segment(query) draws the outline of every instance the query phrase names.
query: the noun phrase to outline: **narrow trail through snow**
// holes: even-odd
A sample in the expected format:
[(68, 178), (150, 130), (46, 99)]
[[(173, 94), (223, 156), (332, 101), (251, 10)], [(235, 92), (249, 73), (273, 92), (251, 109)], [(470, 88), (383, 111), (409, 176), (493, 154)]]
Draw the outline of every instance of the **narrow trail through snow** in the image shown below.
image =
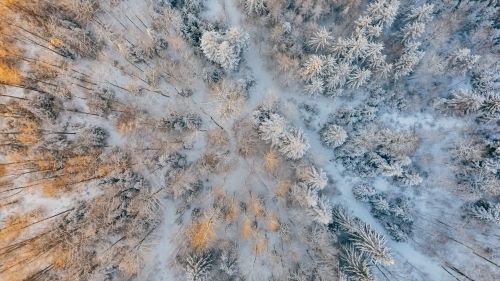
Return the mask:
[[(445, 280), (450, 276), (446, 276), (446, 272), (439, 266), (439, 262), (422, 254), (409, 244), (405, 243), (398, 243), (392, 240), (383, 227), (370, 213), (368, 208), (354, 198), (351, 191), (353, 186), (354, 178), (343, 176), (341, 172), (342, 168), (334, 162), (326, 162), (323, 167), (326, 172), (334, 178), (337, 187), (343, 195), (330, 198), (330, 202), (346, 204), (353, 213), (353, 214), (371, 225), (376, 229), (386, 235), (388, 239), (388, 245), (394, 253), (396, 263), (403, 263), (408, 262), (420, 271), (429, 275), (430, 280)], [(246, 110), (250, 112), (255, 109), (269, 91), (273, 91), (281, 99), (293, 98), (299, 101), (309, 101), (311, 100), (300, 93), (294, 92), (284, 92), (278, 84), (273, 79), (273, 75), (268, 72), (263, 59), (264, 55), (259, 53), (260, 46), (256, 45), (251, 39), (249, 48), (243, 53), (244, 61), (251, 70), (256, 85), (252, 90), (249, 99), (247, 103)], [(240, 10), (236, 6), (235, 1), (229, 0), (225, 0), (225, 10), (229, 25), (244, 28), (242, 21), (244, 16)], [(315, 155), (321, 155), (322, 157), (333, 156), (333, 152), (327, 149), (322, 145), (316, 132), (305, 129), (304, 131), (308, 136)], [(334, 101), (320, 96), (317, 101), (322, 102), (326, 105)], [(305, 124), (300, 124), (303, 128)], [(401, 256), (405, 259), (401, 261)]]

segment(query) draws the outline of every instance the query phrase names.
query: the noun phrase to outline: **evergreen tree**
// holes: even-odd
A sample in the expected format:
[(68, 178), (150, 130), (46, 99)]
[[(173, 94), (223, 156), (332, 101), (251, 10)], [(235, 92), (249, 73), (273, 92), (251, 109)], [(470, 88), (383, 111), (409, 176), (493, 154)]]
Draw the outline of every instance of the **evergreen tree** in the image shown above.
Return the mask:
[(376, 279), (371, 271), (371, 267), (368, 263), (368, 260), (365, 253), (358, 251), (351, 245), (347, 246), (342, 246), (339, 256), (343, 263), (341, 266), (343, 272), (349, 275), (351, 280), (362, 281), (375, 281)]
[(321, 133), (321, 139), (324, 144), (333, 148), (337, 147), (343, 144), (347, 138), (347, 134), (345, 130), (341, 127), (337, 125), (331, 124), (330, 124), (323, 129)]
[(455, 69), (459, 70), (462, 74), (463, 76), (469, 70), (473, 68), (481, 56), (477, 55), (472, 55), (470, 54), (471, 50), (464, 48), (466, 49), (461, 49), (457, 51), (450, 57), (449, 62), (450, 66)]
[(188, 255), (185, 268), (186, 272), (186, 276), (188, 281), (202, 281), (206, 280), (208, 273), (212, 266), (212, 256), (209, 252), (208, 254), (202, 256), (198, 256)]
[(313, 34), (308, 43), (314, 50), (316, 53), (319, 49), (320, 50), (326, 49), (330, 44), (331, 40), (333, 40), (333, 37), (331, 37), (329, 32), (327, 31), (325, 27), (319, 27)]
[(279, 149), (288, 159), (297, 160), (303, 157), (307, 151), (310, 147), (309, 141), (307, 137), (303, 132), (301, 128), (296, 128), (294, 127), (289, 129), (289, 130), (283, 139), (283, 141), (280, 145)]
[(358, 228), (356, 232), (352, 233), (353, 245), (359, 250), (367, 254), (368, 257), (376, 264), (385, 264), (389, 265), (395, 263), (390, 253), (388, 248), (385, 246), (386, 242), (386, 238), (380, 233), (371, 228), (371, 226), (367, 224), (363, 226)]

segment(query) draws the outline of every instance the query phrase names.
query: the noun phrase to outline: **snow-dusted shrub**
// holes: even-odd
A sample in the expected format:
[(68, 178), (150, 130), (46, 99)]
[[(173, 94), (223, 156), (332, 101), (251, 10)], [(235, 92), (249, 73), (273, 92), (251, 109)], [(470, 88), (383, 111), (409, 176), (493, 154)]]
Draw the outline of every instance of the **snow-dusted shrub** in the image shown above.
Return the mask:
[(321, 139), (324, 144), (333, 148), (337, 147), (343, 144), (347, 138), (347, 134), (345, 130), (341, 127), (337, 125), (331, 124), (330, 124), (323, 129), (321, 133)]
[(234, 71), (238, 66), (241, 56), (242, 50), (248, 46), (249, 34), (239, 29), (234, 27), (226, 31), (222, 34), (215, 31), (205, 31), (202, 36), (200, 45), (204, 54), (208, 59), (217, 63), (227, 71)]

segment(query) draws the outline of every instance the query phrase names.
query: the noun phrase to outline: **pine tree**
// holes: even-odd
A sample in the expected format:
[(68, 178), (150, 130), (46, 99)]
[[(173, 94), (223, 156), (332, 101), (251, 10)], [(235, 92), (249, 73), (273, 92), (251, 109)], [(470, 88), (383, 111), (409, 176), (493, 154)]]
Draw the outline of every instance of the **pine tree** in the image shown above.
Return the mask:
[(269, 118), (262, 122), (258, 128), (260, 138), (275, 147), (280, 146), (283, 140), (287, 134), (288, 126), (286, 120), (281, 116), (277, 114), (271, 113)]
[(342, 38), (343, 37), (338, 37), (336, 42), (331, 43), (330, 52), (335, 58), (345, 61), (350, 61), (349, 45), (349, 41)]
[(389, 210), (389, 203), (383, 198), (379, 195), (376, 196), (374, 196), (371, 200), (370, 198), (370, 203), (374, 209), (381, 211), (384, 211)]
[(317, 190), (321, 190), (327, 185), (328, 181), (327, 174), (322, 170), (324, 169), (317, 169), (313, 166), (309, 166), (309, 167), (304, 168), (297, 171), (298, 175), (298, 178), (303, 182), (309, 187)]
[(342, 246), (339, 257), (343, 261), (342, 271), (349, 275), (351, 279), (358, 281), (375, 281), (376, 279), (374, 275), (372, 274), (370, 265), (368, 264), (368, 260), (365, 254), (356, 250), (352, 245), (347, 246)]
[(304, 133), (301, 128), (297, 128), (293, 127), (294, 128), (290, 128), (286, 135), (284, 137), (282, 142), (279, 147), (279, 151), (283, 153), (288, 159), (297, 160), (303, 157), (307, 151), (310, 147), (309, 141), (307, 137)]
[(325, 224), (326, 225), (332, 222), (332, 207), (329, 201), (324, 197), (322, 196), (317, 198), (319, 199), (316, 201), (316, 205), (315, 205), (311, 207), (313, 208), (309, 209), (309, 213), (313, 218), (313, 220), (319, 223)]
[(397, 79), (401, 76), (403, 76), (407, 75), (412, 71), (414, 66), (420, 61), (424, 54), (425, 53), (420, 51), (416, 51), (414, 52), (405, 52), (398, 60), (395, 64), (394, 67), (394, 75), (395, 79)]
[(413, 186), (422, 183), (423, 179), (417, 174), (405, 171), (401, 176), (396, 177), (396, 183), (397, 183), (404, 186)]
[(444, 101), (444, 105), (450, 110), (462, 116), (470, 114), (471, 112), (475, 112), (480, 109), (485, 99), (480, 95), (474, 92), (472, 92), (462, 89), (457, 92), (453, 91), (450, 95), (450, 98)]
[(356, 89), (365, 84), (369, 81), (371, 75), (371, 71), (367, 69), (361, 69), (357, 67), (355, 69), (349, 77), (347, 84), (350, 88), (355, 89)]
[(489, 201), (484, 200), (480, 200), (473, 205), (465, 208), (466, 214), (474, 218), (488, 222), (496, 223), (500, 225), (500, 203), (495, 204)]
[(399, 8), (400, 2), (396, 0), (378, 0), (369, 4), (366, 13), (373, 18), (373, 23), (377, 24), (379, 22), (387, 26), (390, 26), (394, 20), (397, 14)]
[(311, 55), (306, 61), (301, 69), (300, 74), (301, 77), (306, 81), (311, 80), (315, 78), (321, 77), (324, 73), (324, 58), (321, 56), (315, 55)]
[(314, 97), (323, 93), (324, 91), (324, 83), (322, 79), (317, 77), (313, 77), (309, 83), (304, 86), (304, 92), (307, 96), (312, 97)]
[(398, 225), (392, 223), (388, 223), (386, 227), (386, 229), (393, 239), (398, 242), (403, 242), (403, 243), (407, 242), (409, 238), (407, 234), (402, 231), (398, 226)]
[(492, 93), (488, 93), (481, 106), (480, 109), (485, 115), (490, 116), (498, 116), (500, 112), (500, 94)]
[(258, 15), (263, 14), (266, 10), (265, 3), (268, 1), (264, 0), (245, 0), (244, 6), (245, 4), (245, 10), (249, 15), (253, 13), (255, 13)]
[(460, 71), (463, 76), (469, 70), (473, 68), (481, 56), (477, 55), (472, 55), (470, 54), (471, 50), (464, 48), (466, 49), (461, 49), (457, 51), (450, 57), (449, 62), (451, 67), (456, 69)]
[(376, 264), (385, 264), (389, 265), (395, 263), (390, 253), (388, 248), (385, 246), (386, 242), (386, 238), (380, 233), (371, 228), (371, 226), (367, 224), (363, 226), (358, 228), (356, 232), (352, 233), (353, 245), (359, 250), (367, 254), (372, 261)]
[(347, 138), (347, 134), (345, 130), (341, 127), (337, 125), (331, 124), (330, 124), (323, 129), (321, 133), (321, 139), (324, 144), (333, 148), (340, 146), (345, 142)]
[(202, 281), (206, 280), (208, 273), (212, 266), (212, 256), (209, 252), (208, 254), (201, 256), (195, 256), (189, 255), (186, 260), (186, 268), (185, 266), (187, 281)]
[(219, 64), (227, 71), (232, 71), (236, 69), (239, 63), (242, 50), (247, 47), (249, 38), (248, 33), (244, 32), (237, 28), (232, 27), (223, 34), (221, 34), (215, 31), (205, 31), (201, 38), (200, 46), (205, 56), (210, 60)]
[(325, 27), (319, 27), (313, 34), (308, 43), (314, 50), (316, 53), (319, 49), (320, 50), (326, 49), (330, 44), (331, 40), (333, 40), (333, 37), (331, 37), (329, 32), (327, 31)]
[(425, 24), (420, 22), (412, 22), (405, 25), (402, 30), (403, 37), (402, 41), (403, 43), (407, 43), (418, 38), (418, 37), (424, 33), (425, 29)]
[(368, 185), (364, 184), (359, 184), (361, 185), (354, 186), (352, 191), (354, 196), (356, 199), (357, 200), (364, 202), (366, 202), (370, 201), (370, 197), (372, 197), (376, 192), (374, 188)]
[(230, 276), (233, 276), (236, 272), (236, 262), (237, 262), (232, 256), (230, 251), (223, 250), (221, 254), (220, 263), (220, 269), (225, 273)]
[(368, 41), (366, 37), (362, 35), (358, 35), (357, 37), (348, 39), (349, 52), (351, 59), (355, 59), (359, 58), (364, 59), (366, 55), (365, 53), (368, 47), (369, 42)]
[(432, 13), (434, 8), (434, 4), (427, 4), (427, 3), (417, 8), (416, 7), (412, 7), (409, 14), (407, 15), (406, 19), (410, 21), (415, 21), (426, 22), (432, 19)]

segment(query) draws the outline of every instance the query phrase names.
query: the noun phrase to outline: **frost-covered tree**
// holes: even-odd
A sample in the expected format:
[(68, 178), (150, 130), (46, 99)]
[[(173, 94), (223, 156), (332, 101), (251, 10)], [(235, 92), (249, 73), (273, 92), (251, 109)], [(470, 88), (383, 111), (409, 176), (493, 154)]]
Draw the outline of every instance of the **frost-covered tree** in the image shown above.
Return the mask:
[(356, 186), (354, 186), (352, 191), (354, 196), (356, 199), (357, 200), (364, 202), (366, 202), (370, 201), (370, 197), (372, 197), (376, 193), (375, 189), (371, 186), (365, 184), (361, 184)]
[(307, 81), (312, 79), (315, 78), (321, 77), (324, 73), (324, 60), (323, 56), (313, 55), (312, 54), (306, 61), (300, 71), (300, 75), (303, 79)]
[(418, 174), (405, 171), (401, 176), (396, 177), (395, 181), (399, 184), (405, 186), (413, 186), (422, 183), (423, 179)]
[(401, 42), (406, 43), (410, 41), (415, 40), (424, 33), (425, 29), (425, 24), (420, 22), (412, 22), (405, 25), (402, 30), (402, 36), (403, 38)]
[(427, 3), (419, 7), (412, 7), (409, 13), (406, 18), (407, 20), (411, 21), (415, 21), (426, 22), (432, 19), (432, 13), (434, 8), (434, 4), (427, 4)]
[(389, 204), (385, 199), (380, 196), (374, 196), (371, 200), (370, 198), (370, 203), (374, 209), (381, 211), (384, 211), (389, 210)]
[(221, 65), (226, 71), (232, 71), (236, 69), (239, 63), (242, 50), (248, 46), (249, 34), (237, 28), (233, 27), (222, 34), (215, 31), (205, 31), (202, 36), (200, 46), (204, 54), (208, 59)]
[(384, 235), (376, 231), (369, 225), (365, 224), (363, 227), (359, 227), (356, 232), (352, 234), (353, 244), (357, 249), (367, 254), (372, 261), (376, 264), (385, 264), (389, 265), (395, 263), (388, 249), (385, 245), (387, 241)]
[(485, 99), (483, 96), (471, 91), (460, 89), (458, 92), (454, 91), (450, 93), (450, 98), (444, 101), (444, 106), (451, 111), (457, 114), (462, 116), (467, 115), (480, 109)]
[(314, 49), (314, 51), (322, 50), (328, 47), (329, 47), (331, 41), (334, 38), (330, 36), (330, 32), (324, 27), (320, 27), (314, 32), (312, 36), (309, 40), (308, 42), (309, 46)]
[(376, 278), (371, 271), (371, 267), (369, 263), (365, 253), (357, 250), (351, 245), (347, 246), (342, 246), (340, 253), (340, 258), (343, 263), (341, 266), (342, 270), (349, 276), (351, 280), (362, 281), (375, 281)]
[(390, 26), (394, 20), (397, 14), (400, 5), (400, 1), (396, 0), (378, 0), (369, 4), (366, 13), (371, 17), (374, 24), (379, 24), (377, 23), (383, 24), (386, 26)]
[(452, 68), (459, 70), (462, 74), (464, 76), (466, 72), (474, 67), (480, 58), (482, 56), (476, 55), (471, 55), (471, 50), (466, 48), (457, 51), (453, 53), (449, 60), (449, 63)]
[(274, 113), (269, 115), (269, 118), (262, 122), (258, 128), (260, 138), (275, 147), (279, 146), (285, 137), (287, 133), (288, 127), (287, 122), (284, 117)]
[(356, 89), (365, 84), (369, 81), (371, 75), (371, 71), (367, 69), (363, 69), (356, 67), (353, 72), (349, 75), (349, 80), (348, 78), (347, 84), (350, 88), (355, 89)]
[(478, 92), (483, 93), (494, 92), (500, 90), (500, 63), (493, 64), (494, 65), (480, 71), (474, 72), (471, 81), (473, 86)]
[(347, 138), (347, 134), (345, 130), (341, 127), (337, 125), (331, 124), (330, 124), (323, 129), (321, 133), (321, 138), (322, 142), (326, 145), (334, 148), (339, 146), (343, 144)]
[(330, 52), (335, 58), (340, 59), (344, 61), (350, 61), (350, 57), (349, 48), (350, 41), (342, 38), (343, 37), (338, 37), (336, 41), (332, 43), (330, 48)]
[(500, 94), (493, 93), (489, 93), (485, 98), (482, 103), (480, 109), (485, 115), (490, 116), (494, 116), (498, 117), (500, 113)]
[(500, 203), (495, 203), (485, 200), (478, 200), (475, 204), (468, 206), (464, 208), (467, 215), (477, 219), (482, 220), (486, 222), (490, 222), (495, 223), (500, 225)]
[(245, 10), (249, 15), (253, 13), (255, 13), (259, 15), (262, 14), (266, 11), (265, 3), (268, 2), (265, 0), (244, 0)]
[(309, 83), (305, 85), (304, 86), (304, 93), (308, 96), (310, 97), (314, 97), (323, 93), (324, 91), (324, 83), (322, 79), (317, 77), (313, 77)]
[(202, 281), (206, 280), (208, 273), (212, 266), (212, 256), (210, 253), (202, 256), (198, 256), (188, 255), (185, 268), (186, 272), (186, 276), (188, 281)]
[(394, 65), (394, 75), (395, 79), (397, 79), (401, 76), (403, 76), (407, 75), (412, 71), (414, 66), (421, 60), (424, 54), (424, 52), (419, 51), (416, 51), (412, 52), (406, 52), (398, 59)]
[(386, 227), (385, 227), (387, 231), (395, 241), (400, 242), (407, 242), (409, 238), (407, 234), (401, 230), (397, 224), (388, 223)]
[(297, 128), (293, 127), (294, 128), (290, 128), (286, 135), (284, 137), (282, 142), (279, 147), (279, 151), (283, 153), (288, 159), (297, 160), (303, 157), (307, 151), (310, 147), (309, 141), (307, 137), (304, 133), (301, 128)]
[(236, 259), (232, 257), (232, 253), (229, 251), (225, 250), (221, 252), (220, 263), (220, 269), (225, 273), (230, 276), (231, 276), (235, 275), (236, 271)]
[(313, 189), (320, 190), (327, 186), (328, 180), (327, 174), (321, 168), (317, 169), (313, 166), (312, 165), (307, 167), (297, 169), (297, 176), (301, 182), (305, 183), (307, 186), (312, 188)]
[(327, 225), (328, 224), (332, 222), (332, 207), (330, 203), (327, 198), (321, 196), (316, 200), (316, 204), (309, 209), (309, 214), (312, 216), (313, 220), (319, 223)]
[(358, 37), (349, 38), (348, 40), (349, 52), (351, 58), (354, 59), (359, 58), (363, 59), (364, 58), (366, 54), (365, 53), (367, 49), (369, 44), (368, 40), (365, 36), (361, 35), (356, 36)]

